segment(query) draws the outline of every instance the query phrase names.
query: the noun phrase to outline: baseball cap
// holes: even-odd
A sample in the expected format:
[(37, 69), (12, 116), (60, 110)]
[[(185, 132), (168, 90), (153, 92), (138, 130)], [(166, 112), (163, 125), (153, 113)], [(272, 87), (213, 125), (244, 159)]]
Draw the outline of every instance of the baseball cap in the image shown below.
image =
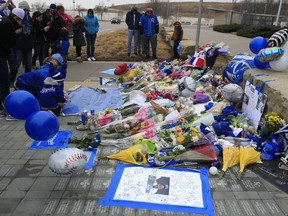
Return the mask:
[(268, 160), (273, 160), (275, 157), (275, 146), (273, 142), (267, 142), (263, 145), (262, 150), (260, 155), (261, 159)]
[(12, 14), (16, 15), (16, 16), (22, 20), (23, 20), (23, 19), (25, 15), (25, 14), (24, 10), (20, 8), (15, 8), (12, 10)]
[(55, 10), (56, 10), (57, 7), (56, 4), (52, 4), (54, 3), (50, 4), (49, 8)]
[(153, 10), (152, 6), (148, 6), (146, 9), (146, 13), (148, 11), (153, 11)]
[(63, 62), (63, 59), (61, 55), (58, 53), (55, 54), (54, 53), (51, 57), (55, 59), (56, 59), (60, 66)]

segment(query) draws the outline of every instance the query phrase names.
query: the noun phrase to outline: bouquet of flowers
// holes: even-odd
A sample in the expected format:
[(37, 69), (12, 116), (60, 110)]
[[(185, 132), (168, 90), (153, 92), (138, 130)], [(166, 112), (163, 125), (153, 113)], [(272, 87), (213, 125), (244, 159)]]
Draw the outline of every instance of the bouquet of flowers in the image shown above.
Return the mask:
[(268, 138), (275, 132), (279, 130), (281, 128), (285, 126), (285, 122), (278, 114), (277, 116), (274, 112), (270, 112), (265, 115), (263, 127), (261, 129), (260, 135), (262, 139), (266, 140)]

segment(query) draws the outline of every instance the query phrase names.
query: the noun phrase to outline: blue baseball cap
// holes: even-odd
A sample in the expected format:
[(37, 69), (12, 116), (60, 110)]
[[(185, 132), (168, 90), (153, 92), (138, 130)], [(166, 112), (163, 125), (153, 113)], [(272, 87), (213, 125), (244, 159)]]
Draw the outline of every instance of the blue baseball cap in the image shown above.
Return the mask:
[(273, 160), (275, 157), (275, 144), (272, 142), (267, 142), (262, 146), (262, 150), (260, 154), (261, 159), (268, 160)]
[(52, 5), (51, 3), (49, 8), (55, 10), (56, 10), (57, 7), (56, 4), (52, 3)]
[(60, 66), (63, 62), (63, 59), (61, 55), (58, 53), (55, 54), (54, 53), (51, 57), (55, 59), (56, 59)]

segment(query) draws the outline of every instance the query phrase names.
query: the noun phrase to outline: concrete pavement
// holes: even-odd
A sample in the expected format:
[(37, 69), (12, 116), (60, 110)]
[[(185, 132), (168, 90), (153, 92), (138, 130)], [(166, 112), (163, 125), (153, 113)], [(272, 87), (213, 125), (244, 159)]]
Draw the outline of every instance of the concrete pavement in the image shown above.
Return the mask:
[[(113, 207), (101, 207), (97, 205), (99, 199), (105, 196), (105, 194), (117, 163), (116, 161), (101, 160), (96, 164), (98, 165), (90, 170), (81, 172), (66, 176), (60, 176), (51, 172), (47, 164), (48, 158), (54, 150), (27, 150), (32, 141), (25, 132), (24, 121), (7, 121), (3, 117), (0, 121), (0, 216), (62, 215), (69, 215), (126, 216), (190, 215), (188, 214), (163, 211), (153, 211), (141, 209), (137, 209)], [(234, 168), (227, 172), (226, 176), (223, 180), (213, 177), (209, 178), (212, 194), (215, 213), (218, 216), (267, 215), (283, 216), (288, 215), (288, 194), (279, 190), (248, 169), (244, 177), (240, 182), (236, 180), (237, 168)], [(67, 79), (65, 82), (65, 88), (69, 88), (76, 84), (87, 85), (97, 87), (98, 83), (99, 71), (113, 68), (120, 63), (116, 62), (85, 62), (81, 64), (73, 62), (69, 62)], [(67, 125), (67, 122), (79, 119), (79, 117), (72, 116), (68, 117), (59, 117), (61, 130), (72, 130), (75, 137), (82, 137), (86, 132), (75, 131), (75, 126)], [(120, 150), (115, 147), (104, 146), (98, 148), (98, 155), (104, 156)], [(70, 143), (68, 147), (74, 147)], [(109, 173), (107, 170), (113, 170)]]

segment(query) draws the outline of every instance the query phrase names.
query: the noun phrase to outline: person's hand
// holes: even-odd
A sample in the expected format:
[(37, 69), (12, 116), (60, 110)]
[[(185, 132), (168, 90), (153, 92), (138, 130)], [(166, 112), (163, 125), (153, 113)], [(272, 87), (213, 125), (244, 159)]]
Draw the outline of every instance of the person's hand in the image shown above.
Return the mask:
[(16, 30), (15, 31), (16, 34), (20, 34), (22, 31), (22, 27)]
[(45, 32), (49, 31), (50, 27), (48, 24), (44, 29)]

